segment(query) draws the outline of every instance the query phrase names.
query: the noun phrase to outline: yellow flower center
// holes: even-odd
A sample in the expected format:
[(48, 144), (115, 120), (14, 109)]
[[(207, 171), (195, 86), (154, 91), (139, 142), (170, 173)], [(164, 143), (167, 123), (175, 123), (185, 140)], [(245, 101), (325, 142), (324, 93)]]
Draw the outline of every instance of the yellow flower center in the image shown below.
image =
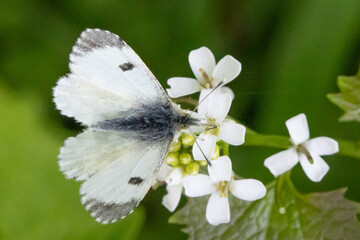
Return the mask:
[(210, 118), (207, 115), (207, 124), (208, 128), (207, 126), (205, 133), (207, 134), (211, 134), (217, 136), (219, 133), (219, 129), (220, 131), (219, 125), (217, 123), (216, 119)]
[(200, 68), (199, 71), (201, 72), (202, 76), (205, 81), (206, 82), (202, 84), (202, 87), (207, 89), (212, 88), (213, 88), (212, 83), (213, 79), (209, 77), (203, 68)]
[(215, 184), (216, 188), (216, 190), (220, 192), (220, 197), (228, 197), (228, 195), (229, 185), (227, 181), (221, 181), (217, 184)]
[(314, 161), (310, 153), (304, 145), (300, 144), (296, 146), (296, 147), (297, 152), (303, 153), (307, 158), (311, 165), (312, 164), (314, 163)]

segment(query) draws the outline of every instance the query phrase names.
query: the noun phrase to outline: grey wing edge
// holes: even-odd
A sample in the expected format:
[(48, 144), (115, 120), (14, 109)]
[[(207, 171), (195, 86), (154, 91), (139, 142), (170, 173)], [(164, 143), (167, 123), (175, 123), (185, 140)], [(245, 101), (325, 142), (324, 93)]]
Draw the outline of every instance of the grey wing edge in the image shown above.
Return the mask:
[[(87, 211), (89, 211), (91, 216), (94, 217), (97, 222), (104, 224), (113, 223), (120, 219), (123, 219), (134, 211), (135, 208), (137, 207), (151, 187), (162, 164), (169, 150), (172, 141), (168, 140), (162, 145), (164, 146), (161, 150), (159, 156), (162, 160), (154, 167), (153, 171), (148, 179), (145, 179), (147, 185), (143, 194), (139, 197), (130, 198), (127, 202), (106, 202), (93, 198), (86, 198), (82, 193), (82, 203)], [(129, 180), (127, 184), (137, 184), (140, 177), (135, 173)], [(138, 181), (131, 181), (135, 179)], [(141, 181), (145, 181), (142, 178)]]

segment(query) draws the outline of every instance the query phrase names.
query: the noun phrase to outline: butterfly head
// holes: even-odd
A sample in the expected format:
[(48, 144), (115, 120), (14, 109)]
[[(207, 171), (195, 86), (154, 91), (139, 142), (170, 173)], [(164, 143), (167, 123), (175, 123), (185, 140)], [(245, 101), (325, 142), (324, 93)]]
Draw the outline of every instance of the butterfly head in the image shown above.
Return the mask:
[(178, 125), (180, 129), (186, 129), (190, 126), (199, 126), (201, 122), (201, 117), (199, 117), (197, 113), (193, 113), (193, 111), (190, 111), (182, 109), (180, 106), (174, 103), (173, 102), (172, 106), (176, 113), (175, 116), (175, 121)]
[(180, 115), (178, 121), (182, 129), (188, 128), (189, 126), (196, 125), (200, 125), (200, 119), (193, 117), (188, 114), (184, 114), (186, 115)]

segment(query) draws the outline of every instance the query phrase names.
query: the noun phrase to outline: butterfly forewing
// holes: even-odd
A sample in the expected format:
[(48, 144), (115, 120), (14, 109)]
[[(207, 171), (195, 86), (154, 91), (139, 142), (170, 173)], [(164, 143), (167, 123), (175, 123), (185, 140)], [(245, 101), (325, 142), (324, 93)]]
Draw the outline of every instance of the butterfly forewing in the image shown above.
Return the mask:
[(112, 118), (124, 116), (129, 109), (153, 102), (161, 102), (169, 105), (171, 101), (157, 80), (135, 52), (120, 38), (116, 35), (107, 31), (96, 29), (86, 29), (78, 39), (70, 56), (70, 66), (71, 73), (59, 80), (54, 90), (54, 101), (57, 107), (64, 115), (72, 117), (86, 125), (94, 124), (99, 121), (107, 120)]
[(60, 79), (54, 89), (54, 100), (58, 109), (60, 110), (62, 114), (70, 117), (74, 117), (77, 121), (89, 126), (106, 119), (111, 119), (128, 115), (127, 112), (135, 103), (128, 101), (122, 96), (117, 95), (109, 91), (102, 89), (80, 77), (70, 73), (69, 75)]
[(88, 29), (83, 32), (77, 41), (70, 56), (70, 68), (73, 73), (79, 75), (84, 76), (88, 81), (96, 83), (100, 87), (120, 95), (126, 96), (131, 98), (134, 97), (142, 101), (151, 100), (153, 101), (160, 100), (164, 102), (170, 102), (169, 98), (157, 80), (140, 58), (120, 37), (108, 31), (97, 29)]

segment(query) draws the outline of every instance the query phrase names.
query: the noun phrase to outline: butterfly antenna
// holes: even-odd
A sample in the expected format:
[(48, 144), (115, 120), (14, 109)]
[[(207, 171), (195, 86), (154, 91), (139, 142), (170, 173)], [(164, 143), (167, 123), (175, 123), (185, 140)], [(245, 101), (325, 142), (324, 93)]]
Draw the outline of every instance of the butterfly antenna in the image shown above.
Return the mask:
[(192, 113), (196, 111), (201, 103), (210, 95), (224, 83), (224, 80), (221, 81), (207, 94), (199, 103), (192, 112), (188, 115), (187, 119), (189, 119), (191, 117)]
[(212, 164), (211, 163), (204, 153), (197, 141), (197, 139), (194, 134), (191, 130), (189, 126), (188, 125), (188, 129), (194, 138), (195, 140), (195, 144), (197, 145), (205, 159), (207, 163), (211, 168), (212, 166)]
[[(225, 80), (222, 80), (203, 98), (190, 114), (188, 114), (187, 119), (190, 119), (191, 115), (196, 111), (201, 103), (210, 95), (217, 89), (223, 85), (224, 81)], [(208, 158), (206, 156), (198, 143), (196, 138), (193, 132), (191, 130), (189, 126), (188, 127), (188, 128), (190, 132), (194, 138), (195, 139), (195, 143), (198, 147), (205, 159), (207, 163), (211, 168), (212, 166), (212, 165)]]

